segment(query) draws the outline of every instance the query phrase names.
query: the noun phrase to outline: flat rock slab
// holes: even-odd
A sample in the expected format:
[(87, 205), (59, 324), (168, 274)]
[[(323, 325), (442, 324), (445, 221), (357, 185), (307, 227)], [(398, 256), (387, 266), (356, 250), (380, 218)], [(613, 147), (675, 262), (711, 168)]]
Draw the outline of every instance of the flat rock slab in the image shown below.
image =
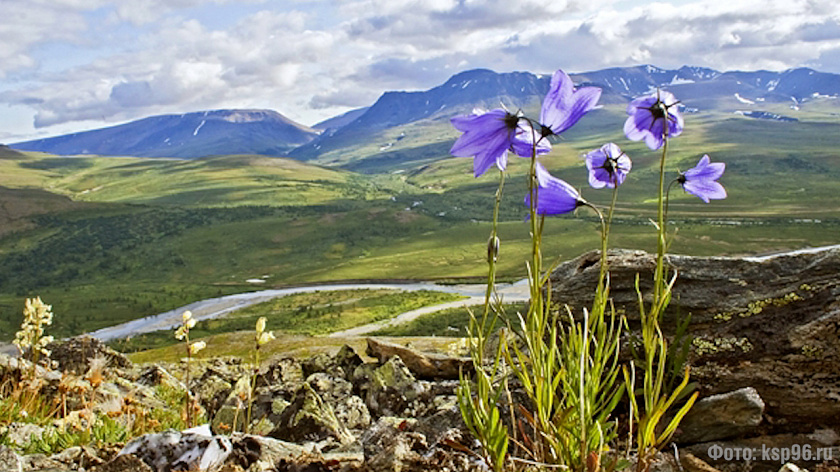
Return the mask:
[(374, 357), (382, 364), (392, 357), (399, 356), (405, 365), (416, 377), (424, 379), (458, 379), (461, 371), (466, 373), (471, 372), (473, 368), (471, 359), (428, 353), (423, 353), (403, 346), (372, 338), (367, 338), (367, 352), (369, 356)]

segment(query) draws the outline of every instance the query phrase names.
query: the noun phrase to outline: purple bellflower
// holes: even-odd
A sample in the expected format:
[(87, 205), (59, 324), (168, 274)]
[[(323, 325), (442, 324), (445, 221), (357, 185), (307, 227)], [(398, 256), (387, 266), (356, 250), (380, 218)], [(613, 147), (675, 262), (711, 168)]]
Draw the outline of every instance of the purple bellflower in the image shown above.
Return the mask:
[(710, 159), (708, 155), (704, 155), (696, 166), (688, 170), (680, 175), (677, 180), (682, 186), (685, 191), (696, 196), (708, 204), (711, 199), (723, 199), (727, 197), (726, 189), (717, 181), (722, 175), (725, 169), (725, 163), (710, 163)]
[[(556, 215), (568, 213), (573, 211), (578, 207), (586, 203), (575, 188), (566, 182), (551, 175), (541, 164), (537, 163), (536, 168), (536, 174), (538, 185), (536, 210), (538, 215)], [(530, 194), (525, 199), (526, 206), (530, 206)]]
[(582, 87), (575, 91), (572, 79), (563, 70), (557, 70), (552, 77), (549, 91), (542, 104), (540, 117), (541, 131), (542, 136), (547, 136), (553, 134), (559, 134), (570, 128), (585, 114), (594, 108), (601, 95), (601, 89), (594, 87)]
[(589, 182), (590, 186), (596, 189), (607, 188), (614, 188), (622, 184), (631, 169), (632, 163), (629, 157), (614, 143), (609, 143), (596, 150), (589, 152), (586, 156), (586, 164), (589, 171)]
[(678, 136), (683, 130), (684, 122), (682, 115), (678, 108), (679, 102), (673, 94), (665, 91), (658, 91), (655, 95), (637, 98), (628, 105), (627, 110), (628, 118), (625, 123), (624, 132), (628, 139), (635, 141), (643, 140), (652, 151), (663, 147), (666, 135), (666, 122), (667, 124), (667, 138)]
[[(539, 133), (535, 132), (529, 123), (519, 115), (511, 113), (503, 109), (495, 109), (488, 112), (477, 110), (470, 115), (456, 116), (451, 119), (453, 126), (463, 133), (453, 145), (450, 151), (455, 157), (474, 157), (474, 176), (478, 177), (483, 174), (494, 164), (502, 171), (506, 168), (508, 151), (512, 150), (523, 157), (530, 157), (534, 150), (533, 141), (539, 137)], [(538, 143), (535, 150), (537, 154), (547, 153), (550, 149), (550, 143)]]

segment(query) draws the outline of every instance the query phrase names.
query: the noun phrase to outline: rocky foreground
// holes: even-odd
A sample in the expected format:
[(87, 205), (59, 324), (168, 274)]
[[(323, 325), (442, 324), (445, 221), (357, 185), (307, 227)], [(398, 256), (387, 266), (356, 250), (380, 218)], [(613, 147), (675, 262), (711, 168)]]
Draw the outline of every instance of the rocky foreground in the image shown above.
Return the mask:
[[(194, 367), (190, 386), (200, 400), (200, 411), (208, 424), (192, 430), (147, 434), (125, 444), (72, 447), (51, 455), (20, 455), (10, 447), (0, 446), (0, 471), (145, 471), (203, 470), (246, 471), (454, 471), (487, 470), (474, 453), (475, 444), (463, 427), (455, 395), (458, 371), (471, 369), (468, 360), (426, 353), (370, 339), (366, 358), (345, 346), (332, 356), (322, 355), (303, 360), (275, 357), (260, 366), (248, 435), (240, 432), (246, 423), (250, 367), (239, 359), (215, 359)], [(748, 259), (670, 257), (670, 262), (679, 274), (669, 324), (690, 313), (692, 341), (691, 375), (703, 397), (684, 421), (674, 444), (655, 467), (661, 471), (776, 471), (789, 462), (819, 472), (840, 471), (840, 248), (805, 253)], [(86, 372), (92, 357), (108, 357), (108, 373), (99, 387), (92, 410), (117, 416), (130, 400), (149, 409), (165, 407), (158, 395), (162, 386), (182, 390), (183, 365), (136, 365), (90, 338), (77, 338), (52, 347), (57, 369), (40, 372), (54, 391), (59, 392), (63, 371)], [(652, 278), (653, 258), (646, 253), (618, 251), (610, 255), (612, 295), (619, 311), (627, 315), (632, 325), (637, 297), (633, 288), (637, 272), (643, 285)], [(597, 256), (589, 254), (560, 266), (552, 277), (553, 298), (576, 309), (588, 305), (597, 271)], [(12, 423), (0, 431), (7, 443), (20, 445), (58, 426)], [(19, 376), (23, 361), (0, 357), (0, 379)], [(748, 448), (751, 460), (739, 457)]]

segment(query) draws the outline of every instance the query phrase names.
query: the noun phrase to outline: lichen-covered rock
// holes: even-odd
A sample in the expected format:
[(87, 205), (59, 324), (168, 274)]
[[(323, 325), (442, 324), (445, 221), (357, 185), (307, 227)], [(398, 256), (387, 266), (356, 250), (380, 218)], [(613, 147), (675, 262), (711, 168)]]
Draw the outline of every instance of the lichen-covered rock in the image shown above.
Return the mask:
[(290, 393), (295, 392), (305, 379), (303, 368), (300, 361), (286, 357), (273, 358), (261, 365), (257, 379), (257, 388), (269, 387), (275, 389), (280, 388)]
[(418, 381), (404, 364), (399, 356), (394, 356), (382, 365), (372, 364), (363, 364), (356, 368), (353, 377), (353, 382), (371, 412), (376, 416), (417, 416), (417, 412), (424, 409), (423, 401), (430, 396), (428, 385)]
[(177, 390), (185, 390), (186, 386), (162, 366), (152, 365), (141, 372), (136, 381), (139, 385), (143, 385), (153, 387), (163, 386), (169, 388)]
[(342, 444), (348, 444), (355, 441), (355, 437), (338, 417), (332, 403), (327, 403), (313, 387), (306, 383), (301, 388), (295, 396), (290, 405), (285, 408), (276, 422), (276, 426), (269, 436), (291, 442), (320, 441), (330, 437), (336, 439)]
[[(667, 256), (668, 262), (677, 274), (673, 297), (662, 324), (663, 330), (673, 332), (676, 317), (691, 315), (689, 333), (693, 339), (690, 362), (692, 381), (697, 382), (702, 397), (750, 387), (754, 388), (766, 404), (762, 434), (780, 434), (793, 431), (808, 431), (829, 424), (840, 424), (840, 343), (836, 343), (840, 321), (840, 246), (771, 255), (747, 258)], [(639, 251), (610, 251), (610, 295), (617, 309), (625, 311), (632, 324), (639, 317), (635, 280), (638, 274), (643, 293), (650, 293), (655, 256)], [(552, 297), (555, 302), (570, 305), (575, 313), (590, 305), (598, 277), (598, 252), (592, 252), (560, 265), (552, 275)]]
[(58, 369), (67, 372), (74, 372), (81, 375), (88, 371), (90, 367), (90, 360), (97, 357), (103, 357), (107, 359), (109, 368), (129, 369), (132, 365), (127, 357), (109, 347), (99, 340), (88, 335), (82, 335), (67, 340), (55, 341), (46, 347), (51, 351), (50, 359), (58, 364)]
[[(250, 397), (251, 379), (247, 376), (242, 376), (228, 392), (227, 397), (221, 407), (217, 409), (212, 416), (211, 425), (211, 430), (218, 434), (227, 434), (236, 431), (246, 431), (248, 402)], [(258, 414), (254, 415), (254, 406), (252, 406), (252, 420), (264, 416), (259, 404), (255, 401)]]
[(333, 357), (333, 364), (341, 368), (345, 373), (345, 380), (351, 380), (352, 375), (355, 370), (355, 368), (364, 363), (361, 357), (357, 354), (353, 348), (345, 344), (339, 350)]
[(307, 378), (313, 374), (327, 372), (332, 363), (332, 358), (328, 355), (324, 353), (318, 353), (304, 360), (301, 364), (303, 377)]
[(728, 439), (755, 432), (762, 419), (765, 405), (755, 388), (748, 387), (731, 392), (710, 396), (697, 401), (689, 412), (680, 423), (680, 433), (674, 438), (678, 444), (688, 444)]
[(275, 465), (284, 460), (300, 457), (306, 454), (310, 451), (299, 445), (269, 437), (236, 433), (231, 436), (233, 451), (228, 462), (236, 464), (251, 472), (275, 471)]
[(195, 382), (191, 389), (201, 403), (201, 404), (210, 415), (214, 415), (217, 410), (225, 403), (238, 377), (239, 376), (227, 373), (215, 368), (208, 368), (204, 372)]

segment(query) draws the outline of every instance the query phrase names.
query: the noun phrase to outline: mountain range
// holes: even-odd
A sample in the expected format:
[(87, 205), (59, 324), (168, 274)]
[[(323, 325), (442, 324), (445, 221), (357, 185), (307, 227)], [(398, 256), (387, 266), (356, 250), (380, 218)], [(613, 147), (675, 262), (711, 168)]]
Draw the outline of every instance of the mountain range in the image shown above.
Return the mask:
[[(270, 156), (288, 156), (302, 160), (317, 160), (326, 154), (360, 143), (370, 144), (374, 150), (385, 150), (404, 137), (406, 132), (388, 132), (419, 124), (448, 121), (449, 117), (471, 111), (474, 107), (497, 108), (500, 103), (510, 108), (535, 108), (548, 90), (550, 76), (521, 72), (499, 73), (484, 69), (459, 72), (441, 85), (425, 91), (406, 92), (400, 91), (386, 92), (370, 107), (353, 110), (310, 127), (299, 124), (272, 110), (217, 110), (171, 115), (154, 116), (112, 127), (11, 144), (13, 149), (65, 155), (91, 154), (113, 156), (164, 157), (188, 159), (227, 154), (260, 154)], [(699, 110), (720, 109), (745, 116), (790, 121), (788, 117), (756, 109), (763, 104), (787, 103), (794, 109), (813, 98), (837, 97), (840, 93), (840, 75), (801, 68), (780, 72), (764, 71), (737, 71), (721, 72), (708, 68), (684, 66), (678, 69), (664, 69), (649, 65), (621, 68), (611, 68), (571, 75), (576, 84), (596, 86), (603, 89), (601, 104), (623, 104), (635, 97), (663, 87), (674, 92), (686, 107)]]
[(295, 122), (272, 110), (213, 110), (175, 115), (154, 116), (111, 127), (13, 144), (9, 147), (20, 150), (45, 152), (60, 155), (86, 155), (191, 158), (244, 153), (281, 157), (293, 149), (314, 139), (318, 134), (315, 130)]

